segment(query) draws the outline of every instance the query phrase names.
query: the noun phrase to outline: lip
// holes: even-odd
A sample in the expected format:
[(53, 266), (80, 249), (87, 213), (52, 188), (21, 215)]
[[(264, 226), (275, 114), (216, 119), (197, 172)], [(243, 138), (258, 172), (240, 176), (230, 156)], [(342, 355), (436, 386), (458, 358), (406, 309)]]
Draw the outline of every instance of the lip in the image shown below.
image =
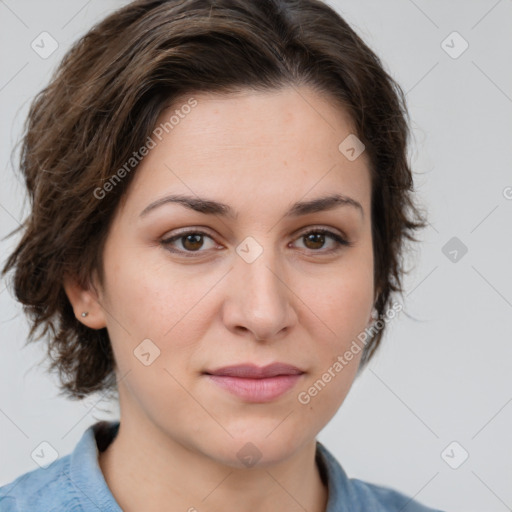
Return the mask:
[(246, 401), (256, 403), (262, 403), (272, 401), (285, 393), (295, 386), (299, 379), (304, 375), (304, 371), (292, 365), (284, 363), (274, 363), (263, 367), (261, 367), (251, 364), (244, 364), (224, 367), (214, 370), (204, 372), (204, 375), (211, 381), (220, 387)]
[(258, 379), (283, 375), (296, 375), (304, 373), (302, 370), (292, 365), (280, 362), (276, 362), (262, 367), (249, 363), (245, 363), (237, 365), (226, 366), (213, 370), (204, 372), (211, 375), (257, 379)]

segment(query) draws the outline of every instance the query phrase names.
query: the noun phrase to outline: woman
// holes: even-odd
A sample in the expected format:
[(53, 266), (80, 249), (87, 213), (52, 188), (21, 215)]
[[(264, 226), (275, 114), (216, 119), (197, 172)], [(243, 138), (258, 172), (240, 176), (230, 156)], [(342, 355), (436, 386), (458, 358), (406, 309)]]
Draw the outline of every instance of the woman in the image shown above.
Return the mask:
[(70, 399), (101, 391), (119, 399), (120, 422), (101, 421), (88, 428), (73, 452), (19, 478), (0, 489), (1, 510), (204, 511), (232, 509), (250, 511), (433, 511), (398, 491), (348, 477), (337, 460), (315, 437), (341, 406), (353, 382), (378, 348), (388, 320), (402, 307), (393, 294), (401, 291), (401, 261), (405, 240), (426, 224), (412, 200), (412, 177), (406, 156), (408, 136), (407, 113), (402, 90), (383, 69), (378, 58), (334, 11), (320, 1), (144, 0), (130, 3), (94, 27), (67, 54), (49, 86), (38, 95), (30, 110), (20, 161), (33, 207), (21, 240), (2, 271), (14, 270), (14, 292), (32, 320), (31, 338), (47, 336), (51, 360)]

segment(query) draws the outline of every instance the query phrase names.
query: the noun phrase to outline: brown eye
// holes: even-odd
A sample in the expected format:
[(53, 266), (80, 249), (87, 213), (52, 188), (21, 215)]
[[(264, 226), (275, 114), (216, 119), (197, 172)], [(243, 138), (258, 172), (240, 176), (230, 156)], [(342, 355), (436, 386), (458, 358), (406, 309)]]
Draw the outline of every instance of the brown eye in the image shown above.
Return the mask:
[(325, 243), (325, 235), (322, 233), (315, 232), (317, 233), (310, 233), (306, 235), (303, 236), (304, 240), (305, 240), (305, 244), (308, 248), (309, 249), (321, 249), (322, 247)]
[(183, 241), (182, 242), (183, 247), (187, 250), (195, 251), (201, 248), (203, 244), (202, 235), (200, 234), (190, 234), (185, 236), (181, 237)]
[[(213, 241), (211, 237), (205, 233), (198, 231), (187, 231), (161, 241), (161, 244), (165, 246), (168, 251), (175, 253), (181, 253), (188, 256), (188, 253), (197, 253), (206, 252), (208, 248), (202, 250), (205, 244), (205, 237)], [(175, 242), (181, 242), (181, 247), (175, 247)]]
[[(341, 246), (350, 246), (353, 244), (338, 234), (322, 228), (317, 228), (302, 234), (299, 238), (300, 239), (304, 240), (304, 244), (306, 248), (314, 252), (325, 253), (330, 253), (335, 252), (341, 248)], [(321, 250), (325, 245), (328, 238), (333, 241), (331, 249)]]
[[(338, 234), (323, 228), (317, 228), (302, 234), (298, 240), (303, 240), (307, 250), (321, 254), (329, 254), (338, 251), (343, 246), (349, 246), (354, 245)], [(195, 253), (207, 252), (207, 249), (215, 247), (215, 243), (212, 247), (205, 247), (205, 239), (209, 239), (213, 242), (213, 238), (206, 233), (199, 231), (188, 231), (176, 235), (161, 241), (165, 248), (171, 252), (187, 256), (195, 256)], [(321, 250), (330, 238), (332, 247), (329, 249)], [(181, 247), (176, 247), (176, 242), (181, 242)]]

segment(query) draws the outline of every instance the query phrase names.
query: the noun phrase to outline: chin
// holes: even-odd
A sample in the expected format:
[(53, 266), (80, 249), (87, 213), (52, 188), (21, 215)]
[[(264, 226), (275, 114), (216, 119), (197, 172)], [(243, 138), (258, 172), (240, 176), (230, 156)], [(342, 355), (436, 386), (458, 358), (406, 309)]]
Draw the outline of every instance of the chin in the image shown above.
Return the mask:
[[(261, 429), (246, 428), (244, 435), (232, 436), (235, 438), (230, 438), (226, 435), (223, 443), (219, 440), (217, 445), (218, 451), (211, 456), (223, 464), (237, 469), (264, 468), (273, 466), (286, 460), (302, 449), (309, 439), (304, 439), (304, 431), (297, 425), (292, 431), (288, 428), (278, 432), (280, 427), (275, 428), (279, 423), (274, 422), (274, 426), (270, 429), (266, 429), (264, 434)], [(313, 434), (310, 439), (313, 440)]]

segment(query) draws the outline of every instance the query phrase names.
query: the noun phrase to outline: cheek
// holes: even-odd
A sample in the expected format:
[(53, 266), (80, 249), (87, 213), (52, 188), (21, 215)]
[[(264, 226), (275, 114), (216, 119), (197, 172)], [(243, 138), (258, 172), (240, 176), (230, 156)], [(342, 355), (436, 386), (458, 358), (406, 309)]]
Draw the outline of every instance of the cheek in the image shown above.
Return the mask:
[(310, 293), (307, 303), (313, 312), (307, 315), (311, 318), (310, 337), (314, 342), (314, 354), (310, 355), (316, 362), (313, 373), (301, 389), (303, 393), (298, 401), (310, 417), (313, 422), (317, 422), (319, 429), (334, 415), (345, 399), (351, 387), (358, 369), (364, 346), (357, 337), (368, 326), (368, 316), (373, 300), (373, 275), (368, 270), (372, 262), (361, 257), (357, 265), (347, 259), (345, 267), (341, 268), (327, 279), (318, 280), (317, 294)]
[[(213, 309), (209, 296), (205, 296), (205, 292), (214, 287), (219, 278), (213, 274), (197, 275), (192, 266), (180, 269), (160, 259), (153, 261), (141, 251), (140, 257), (120, 259), (108, 268), (108, 303), (106, 308), (109, 312), (108, 331), (121, 376), (130, 370), (134, 393), (146, 394), (151, 403), (151, 393), (160, 387), (168, 392), (179, 393), (180, 389), (170, 375), (175, 375), (181, 382), (195, 371), (196, 353), (211, 320)], [(144, 363), (144, 356), (150, 362), (147, 367)]]
[(367, 326), (369, 313), (373, 302), (373, 277), (363, 265), (353, 267), (330, 276), (329, 279), (324, 279), (321, 285), (316, 288), (317, 292), (310, 295), (311, 299), (305, 302), (310, 304), (311, 308), (325, 324), (329, 329), (330, 334), (329, 338), (332, 342), (332, 347), (336, 346), (341, 347), (347, 343)]
[[(193, 275), (191, 267), (181, 271), (176, 265), (168, 264), (160, 253), (156, 259), (153, 255), (160, 250), (152, 248), (149, 255), (147, 249), (118, 260), (107, 269), (108, 307), (113, 316), (136, 338), (153, 337), (160, 339), (169, 337), (180, 325), (182, 319), (190, 317), (201, 305), (201, 300), (206, 290), (214, 284), (212, 278), (201, 279)], [(111, 254), (111, 261), (115, 261), (114, 254)]]

